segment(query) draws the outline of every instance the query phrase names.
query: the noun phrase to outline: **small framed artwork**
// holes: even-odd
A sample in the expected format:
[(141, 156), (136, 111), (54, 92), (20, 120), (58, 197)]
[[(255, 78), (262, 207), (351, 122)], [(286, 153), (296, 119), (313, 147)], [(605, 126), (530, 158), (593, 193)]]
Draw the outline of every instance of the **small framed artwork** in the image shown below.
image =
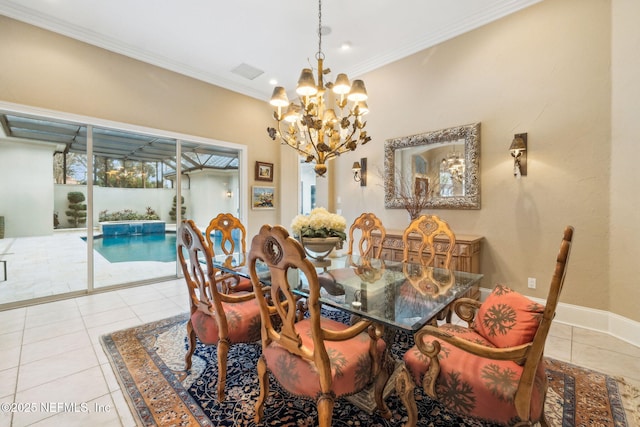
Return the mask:
[(256, 161), (255, 168), (255, 180), (260, 181), (266, 181), (273, 182), (273, 163), (268, 163)]
[(275, 187), (267, 186), (252, 186), (252, 209), (275, 209)]

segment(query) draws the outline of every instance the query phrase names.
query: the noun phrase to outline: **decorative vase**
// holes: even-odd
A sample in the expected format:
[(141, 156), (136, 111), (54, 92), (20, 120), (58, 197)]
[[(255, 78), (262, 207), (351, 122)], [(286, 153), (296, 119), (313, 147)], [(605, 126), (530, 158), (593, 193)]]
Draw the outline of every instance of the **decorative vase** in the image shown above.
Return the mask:
[(303, 246), (308, 257), (311, 258), (314, 265), (321, 267), (326, 267), (330, 265), (332, 261), (324, 259), (330, 254), (334, 248), (341, 247), (342, 240), (338, 237), (314, 238), (301, 237), (300, 239), (302, 246)]

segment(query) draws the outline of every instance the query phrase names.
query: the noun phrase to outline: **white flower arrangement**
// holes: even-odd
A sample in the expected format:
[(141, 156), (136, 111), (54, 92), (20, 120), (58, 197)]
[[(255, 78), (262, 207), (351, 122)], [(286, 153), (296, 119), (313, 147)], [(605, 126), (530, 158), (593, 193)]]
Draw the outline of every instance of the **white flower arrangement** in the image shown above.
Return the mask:
[(329, 212), (324, 208), (320, 207), (312, 210), (309, 215), (297, 215), (293, 220), (291, 225), (294, 235), (300, 238), (305, 237), (309, 238), (318, 237), (322, 238), (329, 237), (339, 237), (342, 243), (346, 238), (345, 230), (347, 225), (346, 220), (343, 216)]

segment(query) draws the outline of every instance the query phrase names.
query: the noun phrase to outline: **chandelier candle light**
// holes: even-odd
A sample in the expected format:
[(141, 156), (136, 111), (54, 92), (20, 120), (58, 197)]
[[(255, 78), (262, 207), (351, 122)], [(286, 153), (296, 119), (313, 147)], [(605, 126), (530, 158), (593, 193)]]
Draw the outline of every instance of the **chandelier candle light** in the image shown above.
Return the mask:
[[(338, 74), (335, 83), (324, 83), (323, 76), (331, 72), (323, 67), (324, 54), (322, 50), (322, 6), (319, 0), (318, 51), (315, 56), (317, 60), (317, 85), (311, 68), (303, 68), (296, 90), (299, 97), (299, 104), (289, 102), (285, 89), (279, 86), (275, 88), (270, 103), (275, 108), (274, 117), (277, 122), (277, 129), (271, 127), (267, 128), (268, 135), (275, 141), (278, 137), (285, 144), (293, 148), (308, 162), (315, 162), (315, 171), (318, 176), (323, 176), (327, 170), (326, 162), (348, 151), (354, 151), (359, 144), (364, 145), (371, 139), (363, 129), (367, 125), (362, 119), (368, 112), (366, 101), (368, 97), (363, 80), (355, 80), (350, 83), (346, 74)], [(328, 99), (329, 104), (324, 100), (328, 88), (335, 94), (335, 99)]]

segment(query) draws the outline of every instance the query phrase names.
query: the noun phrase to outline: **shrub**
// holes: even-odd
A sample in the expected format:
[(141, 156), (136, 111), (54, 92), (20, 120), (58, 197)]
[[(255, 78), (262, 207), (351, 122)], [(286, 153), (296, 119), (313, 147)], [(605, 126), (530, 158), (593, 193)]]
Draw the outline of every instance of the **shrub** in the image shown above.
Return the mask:
[(121, 221), (144, 220), (159, 220), (160, 218), (151, 207), (147, 207), (145, 214), (140, 214), (130, 209), (126, 209), (121, 211), (110, 213), (106, 210), (99, 212), (99, 222), (114, 221)]

